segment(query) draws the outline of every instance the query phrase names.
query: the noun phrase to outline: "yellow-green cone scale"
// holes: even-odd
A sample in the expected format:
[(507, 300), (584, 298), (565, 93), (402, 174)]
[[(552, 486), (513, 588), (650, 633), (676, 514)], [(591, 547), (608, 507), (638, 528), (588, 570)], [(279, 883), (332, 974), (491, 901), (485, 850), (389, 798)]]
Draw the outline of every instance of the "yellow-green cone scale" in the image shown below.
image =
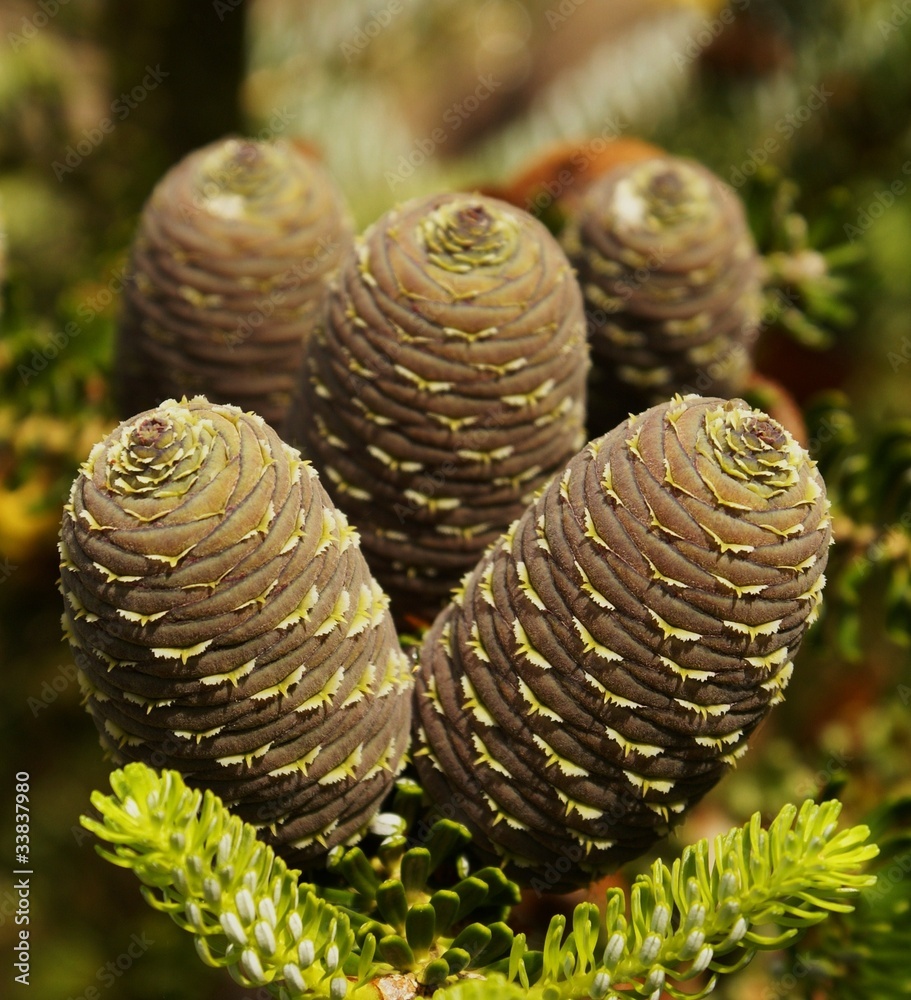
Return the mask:
[(384, 594), (369, 573), (353, 529), (324, 493), (314, 470), (257, 415), (197, 398), (187, 402), (168, 401), (125, 422), (93, 449), (73, 485), (60, 530), (61, 586), (65, 600), (64, 629), (74, 653), (86, 700), (105, 746), (119, 764), (132, 760), (181, 770), (194, 785), (212, 789), (296, 863), (307, 863), (357, 834), (372, 817), (401, 765), (409, 736), (411, 669), (399, 646)]
[(144, 207), (132, 251), (117, 339), (115, 387), (120, 415), (126, 417), (168, 398), (203, 393), (213, 402), (232, 403), (259, 413), (281, 431), (301, 364), (304, 343), (322, 319), (327, 283), (352, 239), (351, 226), (340, 193), (322, 165), (290, 144), (231, 139), (211, 144), (186, 156), (162, 178)]
[(471, 827), (477, 845), (509, 862), (514, 876), (546, 886), (580, 884), (643, 853), (745, 752), (747, 737), (785, 690), (800, 639), (817, 614), (831, 532), (823, 484), (806, 452), (776, 422), (742, 402), (692, 396), (661, 404), (629, 420), (576, 455), (470, 574), (453, 603), (439, 615), (423, 646), (415, 697), (415, 760), (422, 783), (437, 803), (460, 802), (459, 818)]
[(581, 296), (564, 253), (540, 222), (501, 201), (472, 194), (447, 194), (413, 200), (387, 213), (363, 235), (343, 265), (331, 295), (326, 329), (309, 342), (301, 394), (292, 419), (292, 437), (317, 466), (329, 492), (359, 527), (365, 553), (375, 574), (403, 610), (437, 608), (451, 588), (526, 505), (534, 493), (583, 443), (584, 393), (588, 361)]

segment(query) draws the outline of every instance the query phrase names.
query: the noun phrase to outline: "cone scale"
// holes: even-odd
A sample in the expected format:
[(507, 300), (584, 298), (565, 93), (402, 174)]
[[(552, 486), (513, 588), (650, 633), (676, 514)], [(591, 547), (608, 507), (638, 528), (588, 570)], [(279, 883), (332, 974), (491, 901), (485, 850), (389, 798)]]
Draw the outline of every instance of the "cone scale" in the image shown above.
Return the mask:
[(770, 706), (781, 700), (802, 635), (816, 616), (831, 533), (823, 484), (807, 454), (776, 422), (742, 402), (689, 396), (654, 407), (591, 443), (571, 461), (469, 575), (454, 602), (438, 617), (423, 646), (415, 694), (415, 761), (423, 784), (437, 803), (456, 802), (480, 849), (506, 860), (514, 877), (548, 888), (570, 889), (643, 853), (733, 765)]
[(132, 760), (181, 771), (193, 785), (211, 789), (297, 864), (307, 864), (356, 835), (373, 816), (401, 764), (408, 737), (411, 671), (397, 641), (385, 597), (366, 567), (355, 532), (322, 490), (315, 472), (259, 416), (199, 399), (167, 402), (124, 423), (94, 448), (73, 485), (60, 530), (61, 587), (65, 600), (64, 629), (74, 654), (86, 700), (105, 747), (119, 765)]

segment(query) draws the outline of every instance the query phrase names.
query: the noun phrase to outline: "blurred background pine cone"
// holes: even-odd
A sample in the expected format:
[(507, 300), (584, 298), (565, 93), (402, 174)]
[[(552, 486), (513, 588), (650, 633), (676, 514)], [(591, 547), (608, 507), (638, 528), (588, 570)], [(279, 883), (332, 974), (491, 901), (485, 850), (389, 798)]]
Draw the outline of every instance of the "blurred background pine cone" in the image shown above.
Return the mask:
[(376, 811), (402, 761), (409, 733), (411, 669), (399, 646), (385, 596), (368, 571), (354, 531), (324, 493), (314, 470), (257, 415), (198, 399), (170, 402), (125, 422), (94, 447), (74, 483), (59, 537), (65, 625), (88, 706), (105, 746), (118, 764), (133, 760), (182, 771), (195, 786), (212, 789), (296, 864), (305, 864), (358, 834)]
[(322, 165), (301, 146), (231, 138), (211, 144), (185, 157), (161, 179), (145, 206), (134, 242), (117, 336), (114, 381), (120, 417), (125, 418), (170, 397), (203, 393), (214, 402), (232, 403), (258, 413), (281, 432), (300, 366), (304, 343), (321, 321), (327, 282), (352, 239), (352, 228), (340, 192)]
[(747, 738), (773, 704), (781, 700), (801, 638), (817, 614), (831, 533), (823, 482), (806, 452), (776, 422), (742, 402), (679, 396), (629, 420), (582, 450), (477, 566), (452, 604), (439, 615), (423, 645), (416, 691), (414, 760), (422, 783), (437, 803), (459, 803), (459, 819), (468, 824), (482, 848), (508, 861), (514, 876), (543, 889), (570, 888), (642, 854), (745, 753)]
[(330, 494), (358, 526), (367, 560), (398, 610), (434, 616), (452, 587), (584, 441), (585, 387), (588, 359), (581, 295), (563, 251), (541, 223), (511, 205), (475, 194), (443, 194), (411, 201), (387, 213), (363, 235), (344, 263), (331, 295), (326, 328), (308, 342), (300, 399), (292, 414), (291, 437), (315, 463)]
[(607, 395), (613, 414), (620, 415), (667, 399), (677, 391), (732, 396), (743, 391), (752, 367), (751, 350), (758, 333), (761, 308), (760, 259), (739, 198), (720, 178), (695, 161), (667, 156), (620, 166), (592, 181), (572, 207), (562, 241), (578, 274), (584, 296), (592, 353), (603, 380), (598, 391)]

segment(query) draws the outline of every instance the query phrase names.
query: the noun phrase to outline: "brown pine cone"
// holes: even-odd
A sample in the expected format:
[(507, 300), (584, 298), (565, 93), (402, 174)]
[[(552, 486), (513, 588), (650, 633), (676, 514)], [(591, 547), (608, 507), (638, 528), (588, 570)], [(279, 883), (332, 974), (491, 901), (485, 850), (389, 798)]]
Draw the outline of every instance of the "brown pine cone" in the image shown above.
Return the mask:
[(577, 271), (584, 295), (592, 353), (607, 381), (601, 390), (614, 400), (616, 414), (670, 398), (676, 391), (729, 396), (742, 392), (752, 367), (751, 351), (758, 332), (761, 306), (759, 257), (739, 198), (725, 183), (699, 163), (669, 156), (621, 166), (594, 180), (574, 206), (562, 242)]
[(367, 560), (399, 611), (435, 615), (449, 591), (529, 501), (530, 497), (582, 445), (587, 355), (581, 297), (565, 255), (544, 227), (521, 210), (479, 195), (445, 194), (412, 201), (388, 213), (366, 232), (349, 255), (332, 290), (326, 329), (309, 342), (300, 398), (291, 419), (291, 437), (315, 463), (330, 494), (358, 526)]
[(350, 221), (336, 186), (319, 162), (291, 144), (227, 139), (193, 152), (173, 167), (157, 185), (143, 211), (133, 247), (118, 330), (114, 378), (118, 409), (123, 418), (170, 398), (203, 393), (216, 402), (233, 403), (258, 413), (281, 431), (301, 364), (303, 344), (322, 320), (327, 282), (353, 239)]
[(118, 764), (133, 760), (182, 771), (194, 786), (212, 789), (296, 864), (308, 864), (357, 834), (376, 812), (402, 761), (409, 733), (411, 669), (399, 646), (384, 594), (369, 573), (354, 531), (322, 490), (314, 470), (257, 415), (198, 398), (188, 403), (168, 401), (123, 423), (93, 449), (73, 486), (60, 532), (61, 578), (65, 604), (64, 629), (72, 647), (89, 708), (104, 744)]
[(571, 888), (638, 856), (664, 834), (745, 753), (747, 738), (773, 704), (781, 700), (801, 638), (817, 614), (831, 533), (824, 485), (808, 455), (776, 422), (740, 401), (690, 396), (654, 407), (591, 443), (571, 461), (468, 577), (461, 594), (437, 618), (423, 645), (416, 690), (414, 758), (422, 783), (437, 803), (460, 803), (457, 817), (473, 830), (476, 844), (510, 863), (511, 874), (539, 889)]

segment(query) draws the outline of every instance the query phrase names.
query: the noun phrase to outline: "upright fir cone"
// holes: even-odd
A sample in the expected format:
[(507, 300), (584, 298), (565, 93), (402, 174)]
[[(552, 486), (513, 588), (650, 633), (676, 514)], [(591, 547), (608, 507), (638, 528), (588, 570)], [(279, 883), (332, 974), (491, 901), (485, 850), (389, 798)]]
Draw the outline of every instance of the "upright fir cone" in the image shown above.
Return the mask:
[(438, 803), (459, 803), (459, 817), (475, 832), (475, 842), (509, 861), (515, 876), (545, 889), (580, 884), (643, 853), (746, 752), (746, 738), (783, 694), (802, 635), (817, 613), (831, 534), (823, 483), (808, 455), (777, 422), (739, 400), (679, 396), (630, 419), (580, 452), (470, 574), (460, 595), (440, 614), (424, 642), (416, 691), (414, 758), (424, 787)]
[(618, 397), (619, 412), (664, 400), (680, 390), (728, 396), (741, 392), (752, 369), (751, 350), (758, 333), (761, 304), (759, 256), (740, 201), (734, 191), (701, 164), (673, 157), (661, 157), (621, 166), (594, 180), (574, 206), (563, 240), (584, 292), (592, 354), (604, 369), (607, 381), (605, 391)]
[(542, 225), (519, 209), (480, 195), (445, 194), (414, 200), (389, 212), (364, 234), (346, 260), (331, 294), (326, 330), (309, 341), (300, 401), (292, 413), (291, 436), (315, 463), (331, 495), (359, 527), (367, 560), (397, 606), (434, 615), (453, 586), (530, 500), (531, 495), (584, 443), (584, 392), (588, 361), (581, 295), (563, 251)]
[(409, 733), (411, 678), (387, 608), (389, 602), (369, 573), (353, 529), (324, 493), (314, 470), (257, 415), (197, 398), (187, 403), (170, 400), (123, 423), (94, 448), (73, 485), (62, 524), (60, 546), (65, 631), (74, 653), (87, 703), (105, 745), (118, 764), (133, 760), (182, 771), (195, 786), (212, 789), (296, 864), (306, 864), (356, 835), (378, 808), (402, 760)]
[(171, 169), (157, 185), (145, 207), (133, 245), (117, 335), (114, 384), (120, 413), (125, 418), (170, 397), (203, 393), (216, 402), (236, 404), (258, 413), (281, 431), (301, 364), (304, 343), (321, 321), (328, 280), (351, 241), (353, 232), (341, 196), (326, 171), (315, 159), (289, 144), (227, 139), (195, 151)]

